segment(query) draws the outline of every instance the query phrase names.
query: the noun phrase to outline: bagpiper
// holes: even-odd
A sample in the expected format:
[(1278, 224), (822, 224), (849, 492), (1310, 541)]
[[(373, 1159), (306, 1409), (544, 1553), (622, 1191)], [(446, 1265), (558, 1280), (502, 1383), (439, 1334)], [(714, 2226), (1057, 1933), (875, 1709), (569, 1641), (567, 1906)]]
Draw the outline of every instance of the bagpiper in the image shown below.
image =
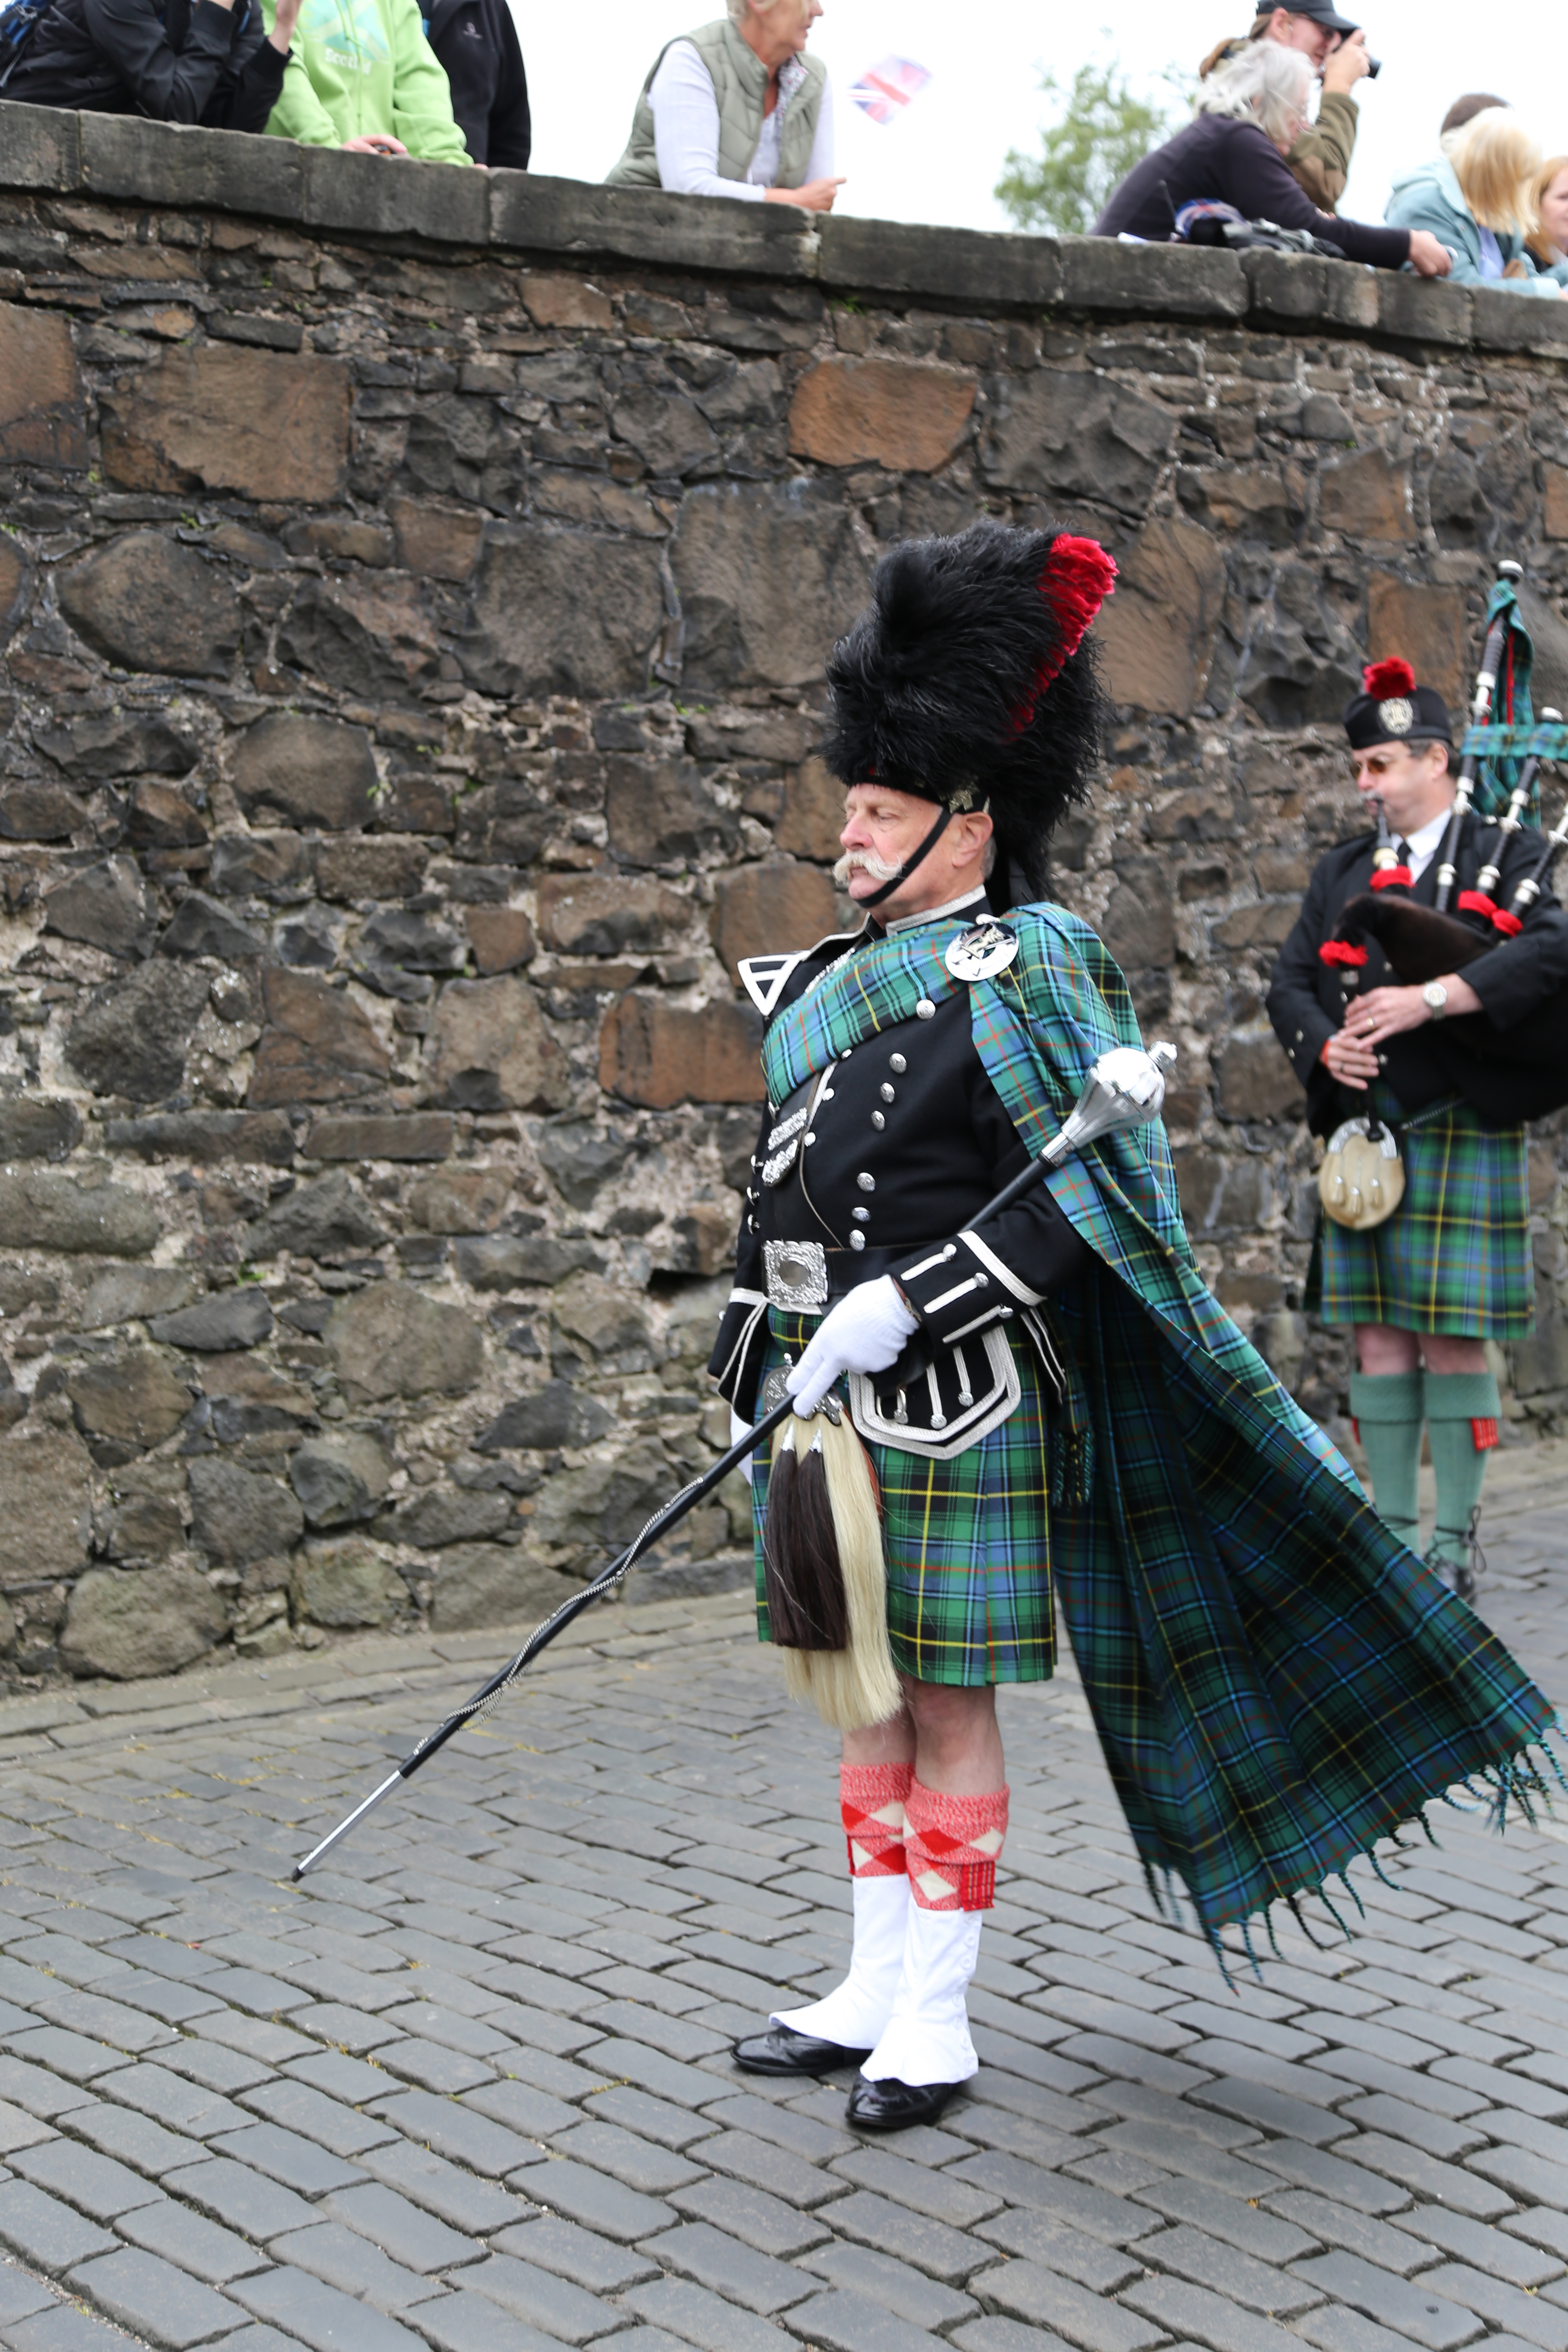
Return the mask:
[[(965, 2003), (1008, 1827), (1008, 1797), (994, 1685), (1044, 1680), (1054, 1669), (1053, 1590), (1059, 1598), (1106, 1758), (1146, 1869), (1185, 1888), (1208, 1935), (1317, 1887), (1454, 1782), (1481, 1773), (1510, 1786), (1552, 1714), (1507, 1654), (1382, 1526), (1338, 1452), (1297, 1407), (1206, 1289), (1185, 1240), (1164, 1130), (1154, 1124), (1104, 1138), (975, 1230), (971, 1220), (1057, 1133), (1097, 1055), (1142, 1044), (1124, 980), (1089, 928), (1046, 897), (1051, 826), (1089, 788), (1103, 727), (1089, 628), (1115, 568), (1092, 541), (982, 523), (962, 536), (901, 545), (879, 566), (872, 604), (831, 656), (828, 763), (847, 787), (840, 877), (867, 917), (858, 931), (741, 966), (762, 1014), (766, 1102), (739, 1236), (736, 1280), (710, 1364), (741, 1433), (786, 1391), (791, 1540), (814, 1547), (801, 1450), (864, 1453), (879, 1579), (876, 1623), (893, 1666), (881, 1714), (823, 1711), (846, 1727), (839, 1790), (855, 1909), (848, 1976), (822, 2000), (779, 2011), (733, 2053), (743, 2070), (806, 2077), (856, 2065), (849, 2120), (884, 2131), (931, 2118), (978, 2066)], [(786, 1491), (784, 1452), (752, 1463), (760, 1632), (804, 1673), (822, 1645), (778, 1526)]]
[[(1489, 1453), (1499, 1444), (1500, 1398), (1484, 1343), (1521, 1339), (1533, 1328), (1533, 1280), (1524, 1118), (1563, 1097), (1539, 1066), (1507, 1058), (1509, 1037), (1568, 980), (1568, 919), (1548, 888), (1534, 891), (1517, 918), (1511, 902), (1541, 862), (1542, 835), (1512, 812), (1501, 825), (1467, 810), (1457, 824), (1454, 731), (1444, 698), (1397, 656), (1372, 665), (1343, 714), (1356, 790), (1378, 823), (1330, 850), (1317, 864), (1299, 918), (1279, 958), (1267, 1001), (1270, 1022), (1306, 1090), (1308, 1127), (1331, 1143), (1355, 1118), (1375, 1125), (1403, 1184), (1399, 1199), (1374, 1223), (1321, 1217), (1304, 1301), (1327, 1325), (1352, 1328), (1356, 1352), (1349, 1401), (1383, 1517), (1403, 1542), (1418, 1549), (1417, 1475), (1425, 1423), (1435, 1474), (1437, 1517), (1427, 1564), (1466, 1600), (1475, 1596), (1479, 1506)], [(1404, 985), (1375, 934), (1347, 938), (1346, 912), (1366, 893), (1428, 909), (1448, 898), (1468, 922), (1498, 929), (1485, 954)]]

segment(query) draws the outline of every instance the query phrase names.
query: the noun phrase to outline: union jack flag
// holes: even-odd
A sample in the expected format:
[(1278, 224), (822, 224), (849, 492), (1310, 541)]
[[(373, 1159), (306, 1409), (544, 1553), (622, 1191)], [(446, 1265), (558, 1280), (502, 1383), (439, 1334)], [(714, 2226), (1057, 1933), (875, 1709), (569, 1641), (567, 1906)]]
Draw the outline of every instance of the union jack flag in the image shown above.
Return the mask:
[(894, 121), (932, 78), (929, 70), (916, 62), (898, 57), (887, 57), (867, 70), (851, 89), (851, 99), (877, 123), (885, 125)]

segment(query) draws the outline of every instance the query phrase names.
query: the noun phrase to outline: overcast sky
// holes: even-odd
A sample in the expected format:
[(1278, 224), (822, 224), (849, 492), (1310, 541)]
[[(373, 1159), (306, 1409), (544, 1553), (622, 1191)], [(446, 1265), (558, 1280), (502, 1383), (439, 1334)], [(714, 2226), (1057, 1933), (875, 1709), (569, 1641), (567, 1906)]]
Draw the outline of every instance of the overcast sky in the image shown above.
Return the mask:
[[(844, 208), (860, 215), (994, 229), (1011, 226), (991, 194), (1009, 146), (1033, 148), (1048, 110), (1037, 87), (1043, 68), (1068, 84), (1079, 63), (1117, 53), (1135, 78), (1151, 80), (1169, 63), (1189, 71), (1215, 40), (1251, 22), (1247, 5), (1188, 15), (1150, 0), (1122, 0), (1111, 31), (1101, 31), (1103, 7), (1043, 9), (1015, 0), (973, 0), (967, 9), (937, 0), (831, 0), (812, 37), (834, 79)], [(1559, 11), (1514, 8), (1486, 21), (1484, 43), (1474, 13), (1449, 0), (1379, 0), (1367, 24), (1369, 46), (1384, 62), (1379, 80), (1361, 83), (1362, 130), (1343, 213), (1378, 222), (1394, 176), (1435, 153), (1437, 126), (1451, 100), (1466, 89), (1492, 88), (1517, 104), (1548, 152), (1568, 151), (1568, 17)], [(720, 0), (599, 0), (538, 10), (514, 0), (529, 75), (534, 122), (533, 168), (542, 173), (599, 180), (622, 152), (641, 81), (664, 41), (720, 13)], [(865, 69), (891, 53), (917, 60), (934, 79), (892, 126), (878, 127), (849, 101), (848, 89)]]

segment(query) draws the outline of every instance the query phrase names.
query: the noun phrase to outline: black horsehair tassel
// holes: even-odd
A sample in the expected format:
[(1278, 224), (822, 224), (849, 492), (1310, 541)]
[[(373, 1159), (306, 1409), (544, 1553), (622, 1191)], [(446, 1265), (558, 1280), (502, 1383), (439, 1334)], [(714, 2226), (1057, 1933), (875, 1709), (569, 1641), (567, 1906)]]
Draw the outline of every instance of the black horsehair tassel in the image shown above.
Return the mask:
[(803, 1460), (795, 1450), (792, 1424), (772, 1466), (763, 1539), (765, 1599), (772, 1641), (784, 1647), (810, 1651), (837, 1651), (847, 1648), (849, 1637), (847, 1601), (819, 1432)]

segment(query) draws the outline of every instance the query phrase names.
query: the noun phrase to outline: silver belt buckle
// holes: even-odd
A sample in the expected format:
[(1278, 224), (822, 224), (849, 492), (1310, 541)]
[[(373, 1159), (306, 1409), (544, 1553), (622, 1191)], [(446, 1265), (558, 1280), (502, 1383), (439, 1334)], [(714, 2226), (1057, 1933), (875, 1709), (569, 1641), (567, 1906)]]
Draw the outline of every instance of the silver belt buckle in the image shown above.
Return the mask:
[(815, 1242), (783, 1242), (771, 1240), (764, 1243), (765, 1282), (770, 1306), (787, 1312), (819, 1312), (827, 1306), (828, 1287), (825, 1246)]

